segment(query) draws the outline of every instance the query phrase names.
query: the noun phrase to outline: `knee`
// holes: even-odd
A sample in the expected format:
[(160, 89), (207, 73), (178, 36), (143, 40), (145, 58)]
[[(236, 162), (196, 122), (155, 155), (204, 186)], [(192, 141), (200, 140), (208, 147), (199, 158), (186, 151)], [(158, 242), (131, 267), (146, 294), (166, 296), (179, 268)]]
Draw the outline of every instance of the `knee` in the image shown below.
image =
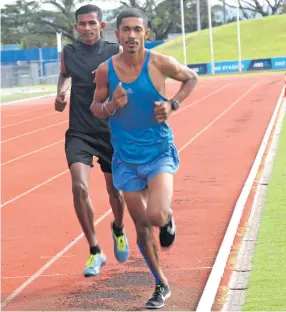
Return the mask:
[(88, 198), (88, 185), (85, 183), (81, 181), (75, 181), (72, 183), (72, 187), (73, 195), (75, 200), (86, 200), (84, 199)]
[(155, 210), (153, 209), (151, 210), (147, 210), (147, 214), (149, 222), (154, 226), (159, 227), (161, 227), (167, 224), (168, 220), (168, 211), (166, 211), (162, 209), (158, 210), (160, 209)]

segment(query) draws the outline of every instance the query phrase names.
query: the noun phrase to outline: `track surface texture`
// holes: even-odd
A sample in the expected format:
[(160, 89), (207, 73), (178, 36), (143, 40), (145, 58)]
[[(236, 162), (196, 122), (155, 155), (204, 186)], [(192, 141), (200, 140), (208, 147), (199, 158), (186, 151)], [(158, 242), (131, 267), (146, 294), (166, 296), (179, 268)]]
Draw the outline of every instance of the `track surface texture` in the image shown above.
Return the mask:
[[(67, 167), (64, 150), (64, 135), (68, 125), (68, 109), (62, 113), (55, 113), (52, 97), (2, 106), (2, 165), (2, 309), (7, 311), (16, 310), (20, 311), (115, 310), (127, 311), (144, 310), (145, 302), (153, 292), (153, 280), (137, 248), (134, 227), (126, 210), (125, 225), (129, 241), (131, 254), (128, 263), (119, 264), (114, 257), (110, 223), (112, 219), (103, 177), (97, 165), (92, 170), (90, 181), (90, 193), (95, 208), (96, 230), (100, 245), (106, 254), (108, 262), (102, 269), (100, 276), (93, 278), (84, 278), (82, 273), (88, 253), (88, 245), (82, 234), (73, 208), (70, 175)], [(237, 76), (202, 78), (191, 96), (181, 104), (181, 108), (169, 118), (181, 160), (180, 170), (175, 177), (173, 206), (177, 227), (177, 240), (170, 250), (160, 250), (162, 265), (172, 287), (172, 295), (162, 310), (195, 310), (199, 301), (232, 214), (237, 199), (246, 180), (274, 110), (284, 81), (282, 74), (266, 75)], [(168, 83), (168, 95), (173, 94), (178, 88), (178, 84)]]

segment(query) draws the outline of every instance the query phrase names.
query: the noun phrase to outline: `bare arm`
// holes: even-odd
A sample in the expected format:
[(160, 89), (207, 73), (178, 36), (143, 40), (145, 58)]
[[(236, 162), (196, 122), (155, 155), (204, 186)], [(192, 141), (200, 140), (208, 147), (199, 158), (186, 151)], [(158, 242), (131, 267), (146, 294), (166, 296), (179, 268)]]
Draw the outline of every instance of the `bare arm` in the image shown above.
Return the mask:
[(105, 102), (108, 98), (109, 89), (108, 82), (108, 64), (105, 62), (98, 67), (95, 78), (96, 88), (94, 94), (93, 101), (90, 108), (92, 112), (96, 117), (101, 118), (105, 118), (111, 116), (115, 110), (116, 109), (112, 102)]
[(190, 69), (186, 66), (181, 64), (175, 59), (176, 58), (163, 56), (162, 59), (161, 65), (161, 69), (162, 73), (166, 75), (166, 76), (178, 81), (182, 82), (181, 86), (179, 90), (172, 99), (177, 101), (181, 102), (192, 92), (196, 85), (198, 81), (198, 76), (195, 71), (194, 71)]
[[(190, 94), (194, 88), (198, 80), (197, 74), (186, 66), (182, 65), (175, 59), (171, 57), (160, 55), (158, 58), (158, 67), (163, 75), (166, 77), (169, 77), (175, 80), (182, 82), (181, 86), (179, 90), (172, 99), (178, 101), (179, 103), (183, 101)], [(171, 101), (165, 102), (160, 101), (154, 103), (155, 107), (154, 111), (157, 121), (160, 123), (168, 119), (172, 112), (172, 108)]]
[(101, 118), (105, 118), (111, 116), (119, 109), (123, 108), (127, 103), (127, 94), (122, 86), (121, 81), (117, 87), (114, 91), (111, 99), (107, 102), (109, 94), (108, 73), (108, 63), (106, 62), (100, 65), (96, 73), (96, 89), (94, 95), (93, 103), (91, 105), (91, 110), (96, 117)]
[(66, 70), (64, 60), (64, 55), (62, 51), (61, 58), (61, 71), (59, 75), (57, 87), (57, 95), (55, 101), (55, 110), (62, 112), (64, 110), (67, 103), (67, 102), (65, 99), (66, 92), (67, 92), (71, 84), (71, 79), (66, 72)]
[(57, 87), (57, 95), (58, 95), (62, 93), (66, 93), (68, 90), (71, 84), (71, 77), (68, 76), (62, 73), (59, 74), (59, 75)]

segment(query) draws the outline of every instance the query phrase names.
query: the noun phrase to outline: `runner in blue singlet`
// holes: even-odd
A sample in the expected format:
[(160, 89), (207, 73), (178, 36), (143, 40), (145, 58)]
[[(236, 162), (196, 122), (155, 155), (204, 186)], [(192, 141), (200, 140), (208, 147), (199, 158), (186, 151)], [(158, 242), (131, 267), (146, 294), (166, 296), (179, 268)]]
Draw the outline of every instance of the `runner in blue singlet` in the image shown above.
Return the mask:
[[(164, 274), (160, 265), (152, 230), (154, 226), (160, 228), (160, 243), (162, 247), (169, 247), (175, 240), (175, 224), (171, 207), (173, 192), (173, 175), (177, 172), (179, 165), (179, 157), (173, 141), (173, 135), (167, 121), (173, 110), (179, 109), (179, 105), (193, 90), (197, 81), (197, 74), (187, 67), (180, 65), (175, 59), (144, 49), (144, 42), (150, 33), (144, 16), (140, 11), (132, 9), (121, 12), (117, 19), (117, 28), (116, 35), (123, 48), (123, 52), (111, 58), (106, 62), (100, 65), (96, 73), (96, 83), (97, 87), (91, 109), (95, 116), (102, 118), (109, 117), (109, 123), (111, 130), (111, 140), (114, 150), (112, 163), (113, 181), (116, 188), (123, 191), (127, 206), (136, 228), (138, 246), (155, 279), (156, 286), (155, 291), (146, 304), (146, 308), (161, 308), (171, 293), (168, 281)], [(170, 101), (165, 98), (165, 81), (169, 77), (182, 82), (180, 90)]]

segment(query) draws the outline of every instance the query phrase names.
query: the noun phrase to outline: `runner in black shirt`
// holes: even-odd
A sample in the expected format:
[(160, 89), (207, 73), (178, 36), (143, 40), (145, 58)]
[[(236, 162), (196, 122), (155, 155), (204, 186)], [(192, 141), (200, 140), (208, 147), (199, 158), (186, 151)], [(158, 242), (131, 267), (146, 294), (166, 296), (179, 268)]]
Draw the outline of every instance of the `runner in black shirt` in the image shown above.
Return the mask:
[(58, 90), (55, 105), (56, 111), (63, 111), (67, 103), (65, 96), (71, 83), (71, 91), (69, 121), (69, 127), (66, 133), (65, 148), (68, 165), (71, 173), (74, 204), (76, 213), (90, 247), (90, 253), (83, 276), (94, 276), (98, 274), (106, 259), (98, 244), (95, 234), (94, 223), (94, 210), (88, 192), (88, 182), (90, 169), (93, 165), (93, 156), (97, 157), (106, 181), (106, 186), (115, 220), (112, 224), (112, 234), (114, 241), (114, 252), (118, 261), (125, 262), (129, 255), (128, 242), (123, 227), (124, 201), (122, 194), (114, 188), (111, 171), (111, 162), (113, 150), (110, 140), (110, 133), (107, 119), (99, 119), (93, 115), (90, 109), (95, 89), (94, 78), (94, 70), (111, 56), (118, 53), (120, 48), (118, 44), (103, 41), (100, 34), (105, 25), (102, 21), (102, 10), (95, 5), (86, 5), (79, 8), (76, 12), (76, 20), (75, 29), (79, 34), (80, 40), (64, 47), (61, 56), (61, 71), (58, 83)]

